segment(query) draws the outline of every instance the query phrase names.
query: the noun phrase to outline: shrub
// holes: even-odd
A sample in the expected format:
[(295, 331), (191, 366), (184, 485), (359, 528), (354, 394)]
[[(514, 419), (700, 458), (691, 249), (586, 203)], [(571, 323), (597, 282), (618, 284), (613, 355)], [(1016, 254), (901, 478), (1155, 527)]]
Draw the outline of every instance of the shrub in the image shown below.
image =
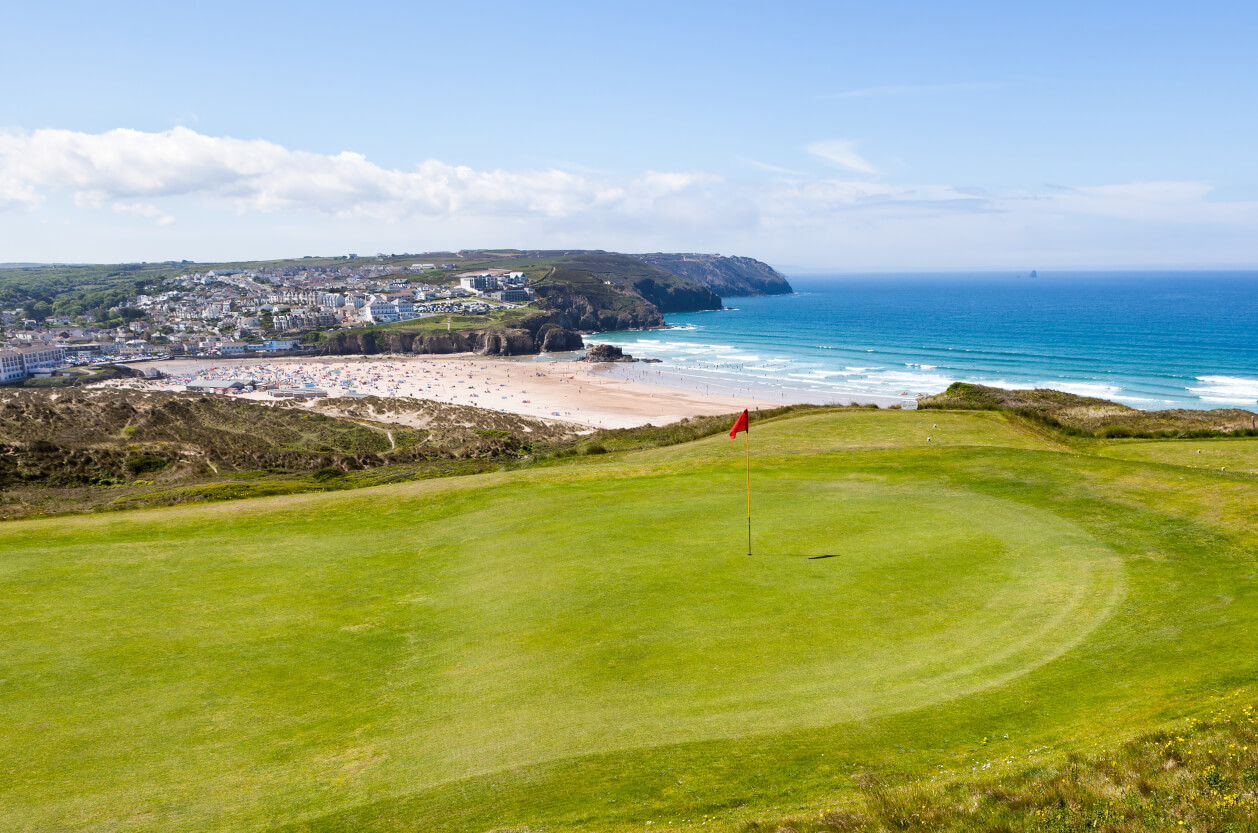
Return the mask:
[(130, 455), (124, 463), (127, 470), (134, 475), (160, 470), (169, 465), (169, 461), (160, 455), (149, 453)]

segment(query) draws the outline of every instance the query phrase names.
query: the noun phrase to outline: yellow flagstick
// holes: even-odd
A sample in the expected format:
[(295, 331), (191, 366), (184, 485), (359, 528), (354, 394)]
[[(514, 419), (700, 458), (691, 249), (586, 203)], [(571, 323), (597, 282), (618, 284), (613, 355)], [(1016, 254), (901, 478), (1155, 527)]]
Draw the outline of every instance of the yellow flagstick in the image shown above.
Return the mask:
[(745, 438), (746, 472), (747, 506), (747, 515), (748, 557), (752, 555), (751, 507), (750, 486), (750, 461), (749, 416), (748, 410), (744, 409), (735, 422), (729, 433), (731, 440), (736, 440), (737, 433), (741, 431), (747, 434)]
[(746, 448), (746, 478), (747, 500), (748, 540), (748, 556), (752, 556), (751, 535), (751, 513), (750, 490), (750, 469), (749, 446), (749, 430), (745, 430)]

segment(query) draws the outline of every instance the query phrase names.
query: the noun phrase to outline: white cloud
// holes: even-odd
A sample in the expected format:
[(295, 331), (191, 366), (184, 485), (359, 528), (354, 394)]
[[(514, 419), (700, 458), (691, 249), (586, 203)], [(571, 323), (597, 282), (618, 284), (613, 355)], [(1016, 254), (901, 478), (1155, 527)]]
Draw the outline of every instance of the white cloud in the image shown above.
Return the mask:
[(807, 146), (807, 150), (814, 155), (847, 169), (860, 173), (869, 174), (878, 174), (876, 168), (856, 152), (854, 142), (845, 140), (827, 140), (813, 143)]
[[(1211, 184), (1199, 182), (1142, 182), (1005, 191), (938, 184), (900, 184), (870, 178), (877, 170), (846, 140), (817, 141), (806, 150), (844, 169), (819, 178), (798, 173), (736, 182), (705, 172), (647, 171), (629, 176), (560, 170), (479, 170), (428, 159), (407, 170), (384, 168), (353, 151), (330, 155), (292, 150), (271, 142), (206, 136), (183, 127), (160, 133), (120, 130), (91, 134), (61, 130), (0, 133), (0, 211), (8, 211), (0, 241), (0, 260), (146, 260), (189, 257), (276, 256), (286, 251), (393, 250), (495, 246), (739, 252), (793, 264), (843, 265), (848, 268), (957, 267), (1034, 262), (1042, 268), (1071, 263), (1258, 262), (1258, 202), (1216, 200)], [(102, 211), (139, 220), (126, 232), (97, 218)], [(47, 220), (74, 222), (75, 236), (40, 231)], [(149, 223), (166, 227), (158, 238)]]
[(593, 177), (554, 169), (522, 172), (480, 171), (428, 159), (409, 171), (382, 168), (353, 151), (330, 155), (291, 150), (268, 141), (205, 136), (181, 127), (158, 134), (120, 128), (97, 135), (56, 129), (0, 135), (0, 174), (12, 183), (0, 195), (13, 207), (32, 207), (30, 195), (40, 189), (68, 192), (79, 207), (102, 207), (111, 200), (149, 199), (195, 195), (231, 200), (237, 211), (271, 212), (297, 208), (342, 215), (360, 215), (392, 221), (413, 215), (567, 216), (599, 208), (638, 209), (715, 178), (705, 174), (648, 172), (632, 178)]
[(175, 219), (151, 203), (133, 203), (129, 204), (118, 202), (114, 202), (111, 207), (113, 212), (133, 216), (140, 218), (153, 220), (157, 225), (162, 226), (171, 225)]
[(14, 210), (33, 210), (40, 205), (41, 199), (32, 185), (19, 179), (0, 167), (0, 212)]

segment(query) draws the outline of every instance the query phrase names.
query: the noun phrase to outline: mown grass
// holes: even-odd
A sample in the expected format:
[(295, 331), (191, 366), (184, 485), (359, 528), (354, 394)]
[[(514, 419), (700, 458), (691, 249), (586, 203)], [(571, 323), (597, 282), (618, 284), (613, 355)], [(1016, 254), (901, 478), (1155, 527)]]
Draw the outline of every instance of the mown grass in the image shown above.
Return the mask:
[[(718, 435), (668, 447), (582, 456), (554, 466), (334, 492), (0, 526), (0, 772), (0, 829), (177, 830), (403, 831), (747, 829), (1001, 829), (1083, 829), (1098, 806), (1105, 755), (1130, 771), (1119, 783), (1145, 797), (1183, 792), (1178, 773), (1142, 773), (1157, 731), (1236, 713), (1258, 693), (1258, 533), (1253, 514), (1258, 485), (1246, 476), (1071, 453), (997, 414), (842, 410), (785, 414), (752, 422), (755, 555), (745, 555), (743, 443)], [(1215, 830), (1239, 817), (1199, 793), (1187, 822)], [(1244, 760), (1211, 774), (1220, 794), (1245, 796)], [(1029, 826), (1060, 791), (1074, 827)], [(1199, 738), (1203, 751), (1232, 729), (1211, 723)], [(920, 795), (931, 816), (904, 815)]]
[(1221, 439), (1123, 442), (1110, 444), (1100, 450), (1101, 454), (1108, 457), (1239, 473), (1258, 474), (1258, 439), (1249, 438)]

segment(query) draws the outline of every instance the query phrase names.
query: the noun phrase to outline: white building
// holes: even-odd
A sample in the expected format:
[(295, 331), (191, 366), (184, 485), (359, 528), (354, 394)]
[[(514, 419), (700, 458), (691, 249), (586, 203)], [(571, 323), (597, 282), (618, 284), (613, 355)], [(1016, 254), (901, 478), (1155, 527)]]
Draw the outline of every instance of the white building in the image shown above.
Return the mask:
[(33, 346), (0, 350), (0, 383), (18, 381), (40, 372), (50, 372), (65, 366), (65, 350), (58, 346)]
[(6, 383), (20, 380), (26, 378), (27, 374), (23, 364), (21, 355), (15, 350), (0, 351), (0, 383)]
[(382, 296), (372, 296), (362, 308), (361, 313), (362, 318), (372, 323), (385, 323), (394, 322), (399, 320), (398, 310), (396, 305), (388, 299)]
[(487, 273), (464, 275), (459, 277), (459, 283), (461, 288), (474, 292), (492, 291), (498, 289), (499, 285), (498, 276), (488, 272)]

